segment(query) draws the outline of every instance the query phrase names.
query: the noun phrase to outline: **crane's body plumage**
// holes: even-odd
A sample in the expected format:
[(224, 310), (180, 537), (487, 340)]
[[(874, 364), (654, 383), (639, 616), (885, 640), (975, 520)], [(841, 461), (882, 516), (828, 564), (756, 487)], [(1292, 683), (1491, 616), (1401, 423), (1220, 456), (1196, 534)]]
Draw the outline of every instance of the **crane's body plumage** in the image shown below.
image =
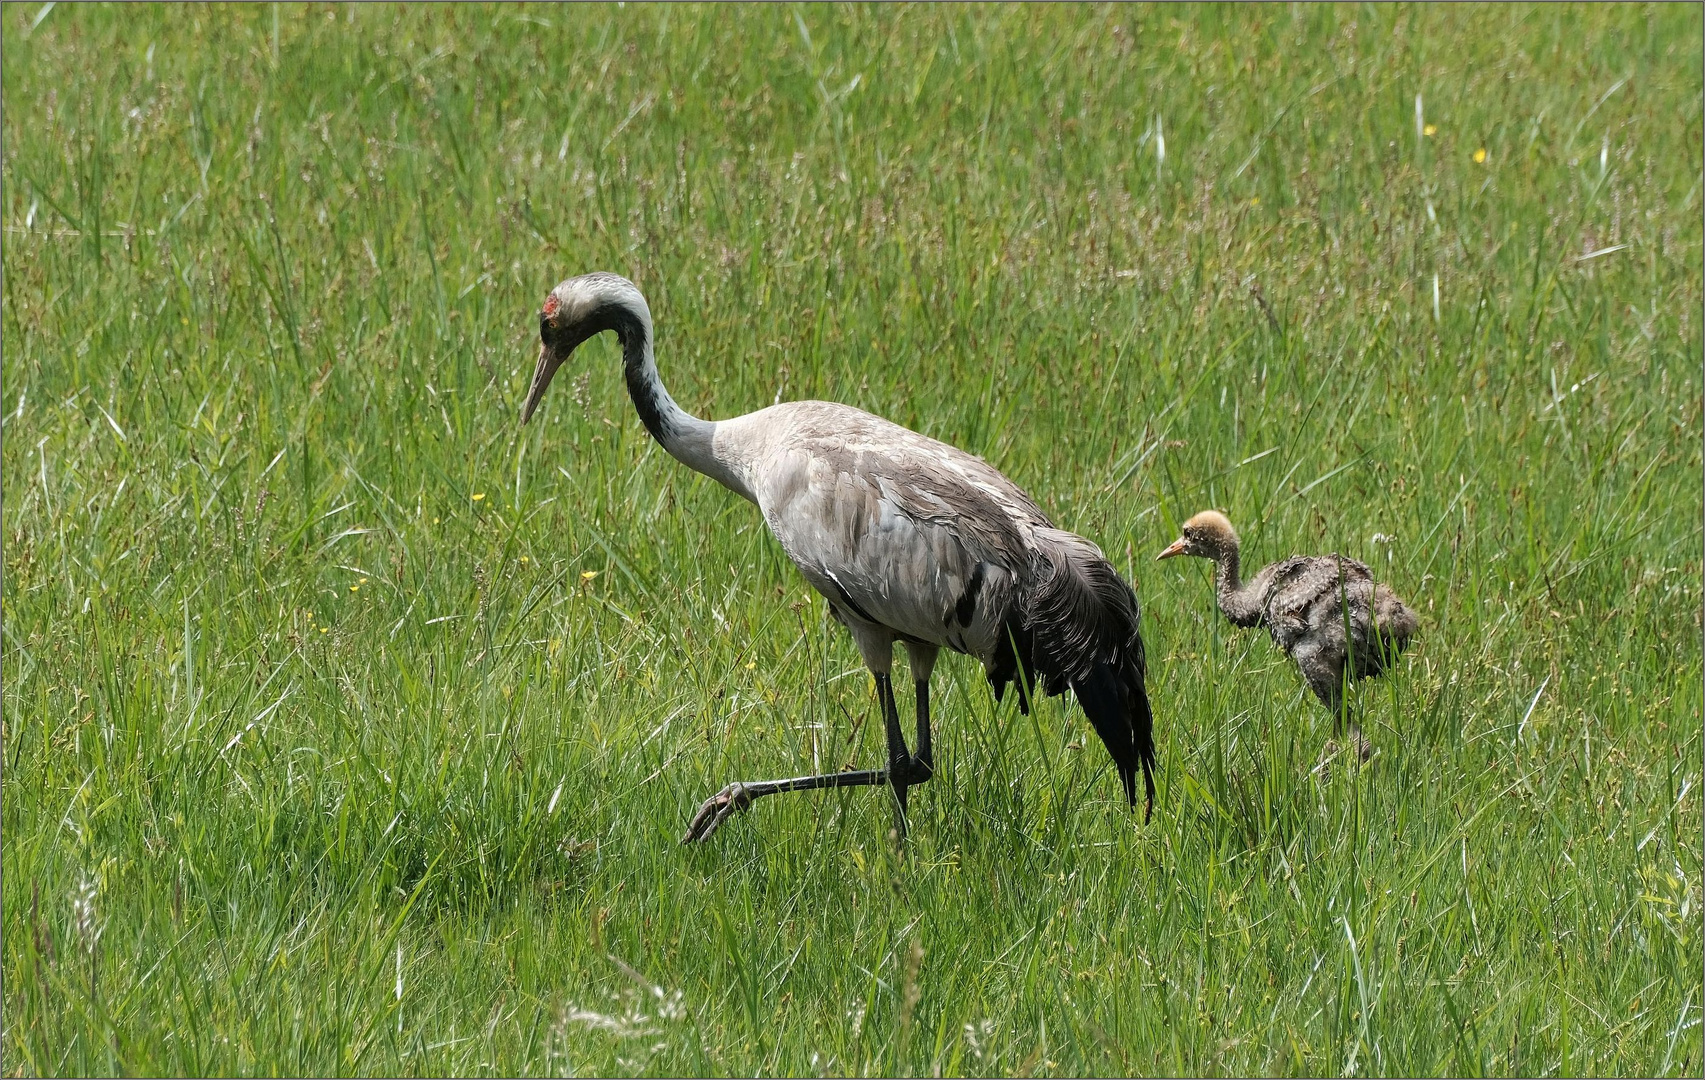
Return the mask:
[(980, 459), (854, 408), (825, 402), (801, 402), (775, 406), (729, 424), (752, 432), (754, 499), (781, 548), (859, 639), (879, 637), (950, 649), (982, 658), (994, 656), (1001, 623), (1012, 601), (1016, 572), (1032, 557), (1036, 531), (1051, 524), (1023, 492)]
[[(642, 421), (670, 454), (756, 504), (781, 548), (849, 631), (877, 681), (890, 725), (891, 767), (850, 783), (892, 783), (904, 806), (905, 774), (927, 780), (930, 772), (926, 685), (938, 651), (945, 648), (980, 659), (998, 696), (1015, 681), (1027, 710), (1032, 689), (1055, 694), (1072, 688), (1113, 757), (1127, 796), (1134, 804), (1136, 771), (1141, 768), (1152, 808), (1154, 752), (1136, 597), (1092, 542), (1056, 527), (1032, 499), (997, 469), (973, 455), (847, 405), (816, 401), (789, 402), (723, 421), (703, 421), (682, 411), (660, 383), (653, 360), (649, 309), (636, 287), (615, 275), (596, 274), (565, 281), (550, 296), (541, 319), (542, 356), (522, 416), (528, 418), (566, 352), (599, 330), (614, 329), (622, 340), (628, 387)], [(906, 759), (887, 683), (895, 643), (905, 644), (919, 695), (919, 756)], [(823, 776), (769, 783), (775, 791), (840, 785)], [(723, 811), (762, 785), (731, 785)], [(727, 815), (720, 811), (705, 830), (688, 838), (701, 839)]]
[(1325, 705), (1336, 710), (1346, 671), (1354, 680), (1382, 675), (1406, 646), (1415, 628), (1413, 613), (1360, 561), (1335, 554), (1323, 556), (1295, 556), (1264, 567), (1222, 607), (1234, 625), (1266, 627), (1274, 643), (1295, 659), (1307, 683)]

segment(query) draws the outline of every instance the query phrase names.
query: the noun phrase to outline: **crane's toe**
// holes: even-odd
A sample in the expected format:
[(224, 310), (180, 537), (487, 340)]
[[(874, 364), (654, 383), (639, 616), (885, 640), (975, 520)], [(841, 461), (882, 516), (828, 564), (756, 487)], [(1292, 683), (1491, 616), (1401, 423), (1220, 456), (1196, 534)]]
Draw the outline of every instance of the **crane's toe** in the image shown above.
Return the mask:
[(1350, 736), (1352, 745), (1355, 749), (1360, 762), (1368, 762), (1374, 755), (1374, 746), (1366, 737), (1359, 725), (1351, 724)]
[(748, 809), (754, 798), (743, 783), (733, 782), (703, 803), (682, 838), (681, 844), (704, 841), (725, 821), (736, 813)]
[(1375, 747), (1365, 736), (1357, 725), (1352, 724), (1347, 745), (1341, 745), (1338, 739), (1329, 739), (1323, 747), (1321, 758), (1313, 770), (1316, 774), (1322, 773), (1347, 749), (1355, 754), (1350, 764), (1357, 765), (1370, 761), (1376, 752)]

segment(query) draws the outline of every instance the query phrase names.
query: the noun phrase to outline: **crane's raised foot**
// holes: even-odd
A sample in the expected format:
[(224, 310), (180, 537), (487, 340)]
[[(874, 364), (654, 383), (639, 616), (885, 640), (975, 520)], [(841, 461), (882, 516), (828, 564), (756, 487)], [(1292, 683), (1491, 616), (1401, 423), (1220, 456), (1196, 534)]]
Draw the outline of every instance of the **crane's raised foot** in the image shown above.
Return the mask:
[[(861, 786), (880, 786), (890, 783), (890, 769), (849, 770), (836, 773), (799, 777), (790, 779), (731, 783), (703, 803), (681, 839), (682, 844), (704, 841), (730, 817), (747, 809), (757, 798), (783, 792)], [(896, 769), (895, 791), (899, 798), (898, 812), (904, 817), (904, 789), (929, 779), (933, 772), (933, 763), (909, 756)], [(903, 820), (899, 830), (904, 834)]]
[(722, 823), (735, 814), (749, 808), (754, 798), (745, 785), (734, 781), (703, 803), (682, 838), (681, 843), (701, 842), (707, 839)]

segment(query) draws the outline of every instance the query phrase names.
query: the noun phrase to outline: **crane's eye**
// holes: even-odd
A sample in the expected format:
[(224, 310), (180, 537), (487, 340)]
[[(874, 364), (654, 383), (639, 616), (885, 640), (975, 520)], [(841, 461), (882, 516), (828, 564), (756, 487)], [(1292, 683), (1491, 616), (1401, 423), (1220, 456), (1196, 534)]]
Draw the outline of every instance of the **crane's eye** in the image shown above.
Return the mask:
[(548, 345), (550, 342), (552, 327), (547, 314), (541, 314), (539, 318), (539, 325), (540, 339), (542, 344)]

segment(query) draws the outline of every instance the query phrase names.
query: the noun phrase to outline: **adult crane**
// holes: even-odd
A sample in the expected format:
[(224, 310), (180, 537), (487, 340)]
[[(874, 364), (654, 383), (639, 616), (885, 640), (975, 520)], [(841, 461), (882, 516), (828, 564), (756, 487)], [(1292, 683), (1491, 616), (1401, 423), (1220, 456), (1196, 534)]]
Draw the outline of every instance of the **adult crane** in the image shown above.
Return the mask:
[[(875, 682), (889, 745), (886, 767), (730, 785), (704, 802), (682, 840), (699, 842), (757, 798), (785, 791), (888, 784), (895, 796), (898, 830), (904, 835), (908, 789), (933, 776), (928, 682), (941, 647), (980, 659), (998, 700), (1012, 682), (1027, 713), (1033, 689), (1052, 696), (1071, 689), (1114, 760), (1128, 803), (1135, 807), (1135, 773), (1142, 768), (1146, 822), (1152, 813), (1155, 756), (1137, 597), (1092, 542), (1056, 527), (1028, 495), (988, 463), (972, 455), (847, 405), (815, 401), (786, 402), (735, 418), (709, 422), (686, 413), (664, 388), (655, 365), (652, 318), (645, 298), (631, 281), (610, 273), (591, 273), (563, 281), (550, 292), (539, 315), (541, 350), (520, 419), (528, 422), (558, 369), (580, 344), (603, 331), (613, 331), (621, 344), (627, 388), (643, 425), (671, 456), (757, 505), (785, 553), (851, 634)], [(893, 647), (904, 644), (916, 693), (917, 753), (909, 752), (901, 727), (891, 677)]]

